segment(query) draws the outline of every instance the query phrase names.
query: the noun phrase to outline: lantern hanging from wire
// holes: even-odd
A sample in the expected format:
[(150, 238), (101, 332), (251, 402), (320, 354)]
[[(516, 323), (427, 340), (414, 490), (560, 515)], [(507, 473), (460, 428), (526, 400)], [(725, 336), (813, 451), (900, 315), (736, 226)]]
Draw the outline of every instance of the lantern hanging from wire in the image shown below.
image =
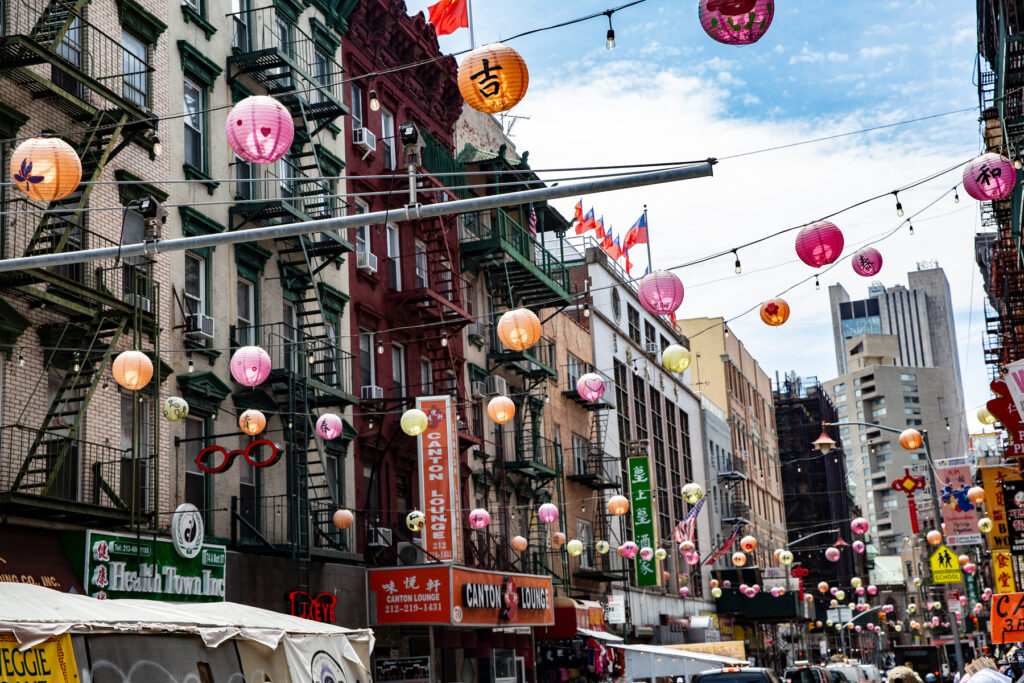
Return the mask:
[(658, 560), (665, 560), (667, 557), (667, 551), (663, 548), (658, 547), (654, 552), (655, 558)]
[(484, 529), (490, 522), (490, 514), (486, 509), (478, 508), (470, 512), (469, 517), (470, 525), (476, 529)]
[(546, 524), (551, 524), (558, 520), (559, 512), (558, 507), (551, 503), (543, 503), (538, 509), (538, 517), (540, 521)]
[(747, 562), (747, 558), (745, 554), (741, 552), (737, 552), (732, 554), (731, 560), (733, 565), (737, 567), (743, 567)]
[(468, 105), (479, 111), (492, 114), (510, 109), (520, 102), (525, 95), (529, 84), (529, 74), (526, 64), (517, 51), (502, 43), (493, 43), (473, 49), (463, 60), (458, 69), (457, 79), (460, 92)]
[(577, 394), (584, 400), (590, 402), (596, 401), (601, 398), (604, 394), (606, 387), (604, 379), (599, 375), (595, 373), (586, 373), (581, 376), (576, 384)]
[(863, 541), (858, 539), (853, 542), (851, 546), (854, 552), (858, 554), (862, 554), (866, 551), (866, 546)]
[(662, 352), (661, 360), (664, 368), (670, 372), (677, 373), (682, 373), (691, 365), (691, 355), (688, 349), (679, 344), (669, 344)]
[(639, 555), (642, 560), (647, 561), (652, 560), (654, 555), (654, 551), (652, 548), (645, 546), (640, 549)]
[(934, 529), (927, 532), (926, 537), (927, 542), (934, 546), (939, 545), (942, 541), (942, 533)]
[(525, 308), (520, 308), (507, 311), (500, 317), (497, 326), (497, 333), (500, 341), (509, 349), (515, 351), (522, 351), (531, 348), (541, 339), (541, 323), (536, 314)]
[(411, 531), (416, 532), (422, 531), (425, 524), (425, 515), (422, 511), (414, 510), (407, 514), (406, 521), (407, 528)]
[(148, 385), (153, 375), (154, 368), (152, 362), (146, 354), (135, 350), (129, 350), (121, 353), (116, 357), (112, 365), (112, 373), (115, 380), (120, 386), (128, 390), (137, 391)]
[(683, 558), (687, 565), (693, 566), (700, 562), (700, 554), (696, 551), (691, 551), (683, 554)]
[(498, 424), (505, 424), (512, 420), (515, 414), (516, 410), (514, 402), (506, 396), (496, 396), (489, 401), (487, 408), (488, 415), (492, 421)]
[(780, 564), (786, 566), (791, 565), (794, 560), (794, 556), (792, 552), (788, 550), (784, 550), (780, 553), (779, 560)]
[(684, 296), (684, 288), (682, 283), (676, 275), (668, 271), (658, 270), (647, 275), (639, 283), (637, 293), (640, 304), (647, 311), (656, 315), (668, 315), (674, 313), (682, 303)]
[(837, 562), (840, 558), (840, 552), (838, 548), (832, 547), (828, 547), (825, 552), (825, 557), (828, 561), (833, 562)]
[(230, 359), (230, 370), (233, 378), (238, 382), (246, 386), (253, 387), (263, 383), (269, 376), (272, 366), (269, 354), (259, 346), (245, 346), (236, 350)]
[(618, 547), (618, 551), (619, 555), (627, 559), (634, 559), (639, 551), (639, 546), (632, 541), (627, 541)]
[(783, 324), (787, 321), (790, 314), (790, 308), (787, 302), (780, 298), (773, 298), (762, 303), (760, 310), (760, 316), (763, 322), (770, 326), (779, 326)]
[(987, 406), (983, 406), (977, 410), (977, 418), (983, 425), (993, 425), (998, 419), (988, 410)]
[(757, 42), (767, 31), (771, 25), (775, 10), (775, 0), (700, 0), (698, 7), (699, 19), (702, 27), (709, 36), (718, 42), (729, 45), (748, 45)]
[(82, 173), (82, 166), (77, 152), (66, 142), (57, 138), (32, 138), (21, 143), (13, 152), (10, 165), (10, 172), (15, 185), (30, 198), (45, 202), (53, 201), (69, 196), (80, 184)]
[(684, 485), (681, 491), (681, 495), (686, 503), (693, 505), (700, 501), (704, 496), (704, 491), (702, 487), (695, 482), (691, 482)]
[(344, 509), (339, 509), (333, 514), (332, 521), (335, 526), (339, 529), (345, 530), (352, 526), (355, 520), (354, 515), (350, 510)]
[(553, 534), (552, 539), (552, 543), (555, 548), (560, 548), (565, 545), (566, 541), (566, 536), (563, 532), (559, 531)]
[(162, 414), (169, 422), (179, 422), (189, 415), (189, 405), (182, 397), (172, 396), (166, 399), (162, 406)]
[(269, 96), (256, 95), (245, 98), (233, 106), (227, 116), (225, 127), (228, 142), (233, 151), (241, 158), (251, 163), (268, 164), (280, 160), (290, 149), (294, 136), (294, 122), (291, 113), (277, 100)]
[(883, 259), (881, 253), (876, 249), (872, 247), (867, 247), (855, 252), (851, 260), (851, 264), (854, 271), (859, 275), (865, 277), (871, 277), (877, 275), (881, 268), (883, 263)]
[(403, 432), (410, 436), (417, 436), (423, 433), (427, 429), (429, 422), (427, 415), (422, 410), (415, 408), (404, 411), (400, 421), (400, 426)]
[(965, 191), (973, 198), (980, 201), (987, 201), (1004, 199), (1010, 196), (1017, 182), (1017, 172), (1012, 162), (1005, 157), (996, 153), (986, 153), (977, 157), (966, 166), (963, 172), (963, 182)]
[(629, 501), (625, 496), (619, 495), (614, 495), (608, 501), (607, 506), (608, 512), (614, 516), (620, 517), (628, 512), (629, 508)]
[(900, 433), (899, 440), (902, 447), (907, 450), (917, 450), (923, 445), (923, 439), (920, 433), (916, 429), (909, 428)]
[(979, 486), (970, 487), (967, 493), (967, 497), (970, 502), (976, 504), (982, 503), (985, 499), (986, 495), (985, 489)]
[(798, 234), (795, 241), (795, 247), (797, 255), (803, 262), (812, 267), (819, 268), (834, 262), (840, 257), (844, 244), (844, 239), (842, 233), (836, 225), (828, 221), (820, 221), (803, 228)]
[(343, 430), (343, 422), (340, 416), (334, 413), (325, 413), (316, 421), (316, 431), (324, 440), (333, 440), (340, 436)]
[(569, 556), (574, 557), (578, 557), (583, 554), (584, 547), (582, 542), (577, 539), (571, 539), (566, 545), (566, 551)]
[(610, 549), (610, 544), (604, 540), (599, 540), (595, 545), (595, 549), (599, 554), (603, 555), (608, 553)]
[(717, 599), (721, 597), (723, 593), (721, 588), (719, 587), (715, 587), (711, 589), (711, 593), (713, 598)]
[(758, 544), (757, 540), (753, 535), (748, 535), (743, 537), (740, 541), (740, 548), (746, 553), (750, 553), (757, 549)]
[(259, 434), (264, 431), (267, 421), (265, 415), (261, 411), (254, 409), (248, 409), (241, 414), (238, 419), (239, 428), (246, 434), (250, 436), (254, 436)]
[(991, 531), (994, 525), (992, 519), (987, 517), (983, 517), (978, 520), (977, 526), (980, 532), (987, 534)]
[(527, 539), (522, 536), (517, 535), (512, 538), (510, 542), (511, 547), (517, 552), (521, 552), (525, 551), (528, 545)]
[(869, 524), (868, 520), (862, 517), (857, 517), (850, 522), (851, 529), (855, 534), (862, 535), (866, 533), (869, 529)]

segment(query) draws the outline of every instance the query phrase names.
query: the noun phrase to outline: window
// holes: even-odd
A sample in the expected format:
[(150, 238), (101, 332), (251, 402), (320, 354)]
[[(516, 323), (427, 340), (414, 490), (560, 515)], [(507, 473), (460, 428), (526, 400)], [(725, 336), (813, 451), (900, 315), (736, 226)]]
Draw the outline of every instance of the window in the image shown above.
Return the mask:
[[(363, 225), (355, 228), (355, 245), (357, 253), (365, 253), (372, 252), (372, 247), (370, 235), (370, 226)], [(361, 215), (369, 212), (369, 207), (367, 203), (361, 200), (355, 199), (353, 205), (354, 215)]]
[(195, 460), (201, 450), (206, 447), (207, 435), (206, 424), (203, 419), (188, 417), (185, 421), (185, 439), (184, 445), (185, 471), (185, 502), (195, 505), (199, 510), (203, 511), (203, 517), (208, 527), (209, 517), (206, 501), (206, 476)]
[(640, 322), (640, 318), (638, 310), (627, 304), (628, 329), (629, 337), (637, 344), (641, 343)]
[(899, 507), (900, 503), (899, 499), (894, 499), (890, 500), (883, 501), (882, 505), (883, 509), (894, 509)]
[(330, 90), (331, 80), (332, 76), (330, 72), (330, 58), (325, 54), (319, 50), (314, 50), (313, 77), (316, 84), (321, 87), (317, 89), (316, 98), (317, 102), (322, 103), (327, 101), (327, 94)]
[[(416, 240), (414, 248), (415, 250), (415, 286), (419, 289), (424, 289), (429, 287), (428, 265), (426, 247), (423, 242)], [(467, 306), (471, 309), (471, 298), (467, 298)], [(472, 309), (468, 311), (472, 314)]]
[(351, 100), (351, 111), (350, 116), (352, 123), (353, 130), (364, 127), (363, 119), (364, 109), (363, 105), (364, 99), (364, 93), (362, 89), (359, 85), (353, 83), (350, 88)]
[(249, 51), (248, 7), (248, 2), (245, 0), (232, 0), (233, 36), (233, 41), (232, 46), (243, 52)]
[(918, 385), (911, 385), (904, 384), (902, 387), (902, 391), (905, 393), (918, 393)]
[(835, 403), (838, 404), (842, 403), (846, 403), (848, 398), (846, 394), (840, 394), (835, 397)]
[(656, 345), (656, 333), (654, 325), (651, 322), (644, 320), (644, 335), (645, 345)]
[(577, 520), (577, 533), (576, 538), (582, 542), (584, 547), (584, 551), (580, 558), (580, 568), (592, 569), (594, 565), (594, 546), (592, 525), (591, 522), (584, 520)]
[(574, 471), (577, 475), (582, 475), (587, 473), (588, 469), (587, 465), (588, 443), (586, 439), (574, 433), (571, 438), (572, 453), (573, 457)]
[(184, 81), (184, 96), (185, 106), (184, 129), (185, 163), (199, 170), (205, 170), (205, 158), (204, 135), (205, 122), (203, 113), (204, 103), (204, 93), (202, 89), (187, 78)]
[(396, 291), (401, 291), (401, 265), (399, 233), (398, 226), (393, 224), (387, 224), (387, 253), (389, 266), (388, 271), (388, 280), (389, 288)]
[(888, 413), (885, 407), (879, 408), (871, 411), (871, 417), (876, 418), (884, 416)]
[(243, 278), (238, 278), (236, 288), (237, 307), (236, 324), (236, 339), (240, 346), (256, 345), (255, 310), (256, 306), (255, 295), (256, 287), (254, 283)]
[(302, 354), (299, 342), (298, 323), (294, 304), (284, 300), (282, 307), (282, 339), (286, 347), (285, 360), (287, 370), (298, 372), (302, 367)]
[(233, 165), (236, 180), (235, 187), (235, 198), (241, 200), (248, 200), (254, 198), (253, 165), (236, 155)]
[[(239, 515), (255, 528), (259, 528), (258, 523), (256, 481), (256, 468), (243, 457), (236, 460), (239, 468), (239, 478), (238, 509)], [(255, 540), (255, 535), (247, 524), (240, 524), (241, 536), (246, 539)], [(245, 448), (249, 442), (248, 437), (242, 437), (239, 444), (239, 448)]]
[(186, 251), (185, 260), (185, 276), (184, 299), (186, 314), (191, 315), (207, 312), (206, 297), (206, 259)]
[(921, 401), (919, 397), (904, 396), (904, 404), (917, 404)]
[(330, 386), (336, 386), (338, 378), (338, 358), (337, 349), (339, 348), (338, 335), (338, 324), (336, 319), (325, 319), (324, 324), (324, 330), (327, 338), (324, 349), (323, 372), (316, 378)]
[(834, 392), (838, 394), (839, 393), (845, 391), (845, 383), (842, 383), (834, 385)]
[(122, 30), (121, 41), (123, 47), (122, 58), (123, 83), (122, 88), (122, 93), (125, 98), (142, 108), (147, 108), (148, 104), (149, 82), (148, 45), (128, 31)]
[(381, 116), (382, 129), (380, 141), (381, 140), (384, 159), (384, 164), (385, 170), (395, 170), (397, 166), (395, 130), (395, 124), (394, 115), (386, 109), (381, 109)]
[[(908, 419), (907, 421), (907, 425), (910, 426), (918, 426), (922, 425), (922, 420), (918, 419)], [(922, 455), (922, 459), (926, 459), (923, 457)]]
[(404, 347), (398, 344), (392, 344), (391, 360), (392, 362), (392, 378), (394, 395), (401, 398), (405, 393), (405, 366)]
[(611, 297), (612, 303), (613, 314), (616, 321), (620, 320), (621, 314), (621, 299), (619, 293), (617, 289), (613, 289)]
[(183, 0), (182, 4), (186, 5), (194, 10), (198, 13), (202, 14), (202, 7), (201, 0)]
[(568, 382), (567, 386), (572, 388), (574, 390), (579, 379), (584, 373), (584, 362), (571, 353), (567, 353), (567, 378)]
[(916, 382), (917, 378), (916, 374), (901, 374), (900, 379), (904, 382)]
[(375, 375), (375, 362), (374, 333), (366, 331), (361, 331), (359, 335), (359, 356), (360, 380), (361, 386), (369, 386), (374, 385)]
[(921, 415), (921, 408), (905, 408), (905, 415), (911, 415), (916, 416)]
[[(121, 394), (121, 443), (122, 457), (120, 465), (120, 496), (128, 505), (136, 504), (141, 510), (148, 510), (150, 505), (149, 467), (153, 452), (152, 436), (150, 431), (152, 402), (148, 397), (140, 396), (141, 402), (133, 395)], [(137, 447), (138, 459), (133, 457)]]
[(433, 374), (431, 361), (427, 359), (420, 359), (421, 391), (422, 395), (431, 395), (433, 392)]

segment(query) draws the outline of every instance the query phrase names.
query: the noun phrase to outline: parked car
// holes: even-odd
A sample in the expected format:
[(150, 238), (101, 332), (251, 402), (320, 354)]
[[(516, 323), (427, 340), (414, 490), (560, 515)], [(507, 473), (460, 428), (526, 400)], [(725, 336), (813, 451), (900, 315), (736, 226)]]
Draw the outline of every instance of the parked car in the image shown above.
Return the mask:
[(826, 669), (834, 674), (840, 674), (850, 683), (866, 683), (866, 678), (859, 665), (842, 663), (827, 664)]
[(863, 673), (863, 678), (871, 683), (882, 683), (883, 679), (880, 671), (876, 666), (869, 664), (860, 664), (859, 667)]
[(776, 674), (770, 669), (758, 667), (730, 667), (726, 668), (709, 670), (698, 673), (691, 678), (691, 683), (781, 683)]
[(828, 672), (825, 668), (819, 666), (805, 665), (800, 665), (786, 669), (784, 673), (784, 683), (834, 683)]

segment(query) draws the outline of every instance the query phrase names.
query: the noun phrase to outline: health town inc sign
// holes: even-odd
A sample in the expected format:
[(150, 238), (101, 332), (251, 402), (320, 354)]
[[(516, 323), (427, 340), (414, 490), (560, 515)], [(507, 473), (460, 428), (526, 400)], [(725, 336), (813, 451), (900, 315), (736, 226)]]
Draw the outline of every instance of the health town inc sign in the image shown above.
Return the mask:
[(88, 530), (83, 532), (70, 532), (62, 537), (65, 548), (89, 595), (98, 598), (139, 598), (161, 600), (172, 602), (215, 602), (225, 600), (226, 547), (221, 545), (202, 544), (192, 557), (185, 557), (176, 548), (172, 540), (150, 536)]

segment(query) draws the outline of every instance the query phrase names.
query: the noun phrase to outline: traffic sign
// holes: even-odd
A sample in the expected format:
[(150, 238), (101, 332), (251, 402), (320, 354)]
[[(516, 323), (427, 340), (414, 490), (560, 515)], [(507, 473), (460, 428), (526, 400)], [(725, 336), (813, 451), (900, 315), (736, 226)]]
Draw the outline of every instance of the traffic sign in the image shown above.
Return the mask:
[(937, 546), (930, 559), (930, 565), (933, 584), (939, 584), (958, 583), (963, 581), (963, 576), (959, 564), (957, 556), (951, 552), (949, 548), (944, 544)]

